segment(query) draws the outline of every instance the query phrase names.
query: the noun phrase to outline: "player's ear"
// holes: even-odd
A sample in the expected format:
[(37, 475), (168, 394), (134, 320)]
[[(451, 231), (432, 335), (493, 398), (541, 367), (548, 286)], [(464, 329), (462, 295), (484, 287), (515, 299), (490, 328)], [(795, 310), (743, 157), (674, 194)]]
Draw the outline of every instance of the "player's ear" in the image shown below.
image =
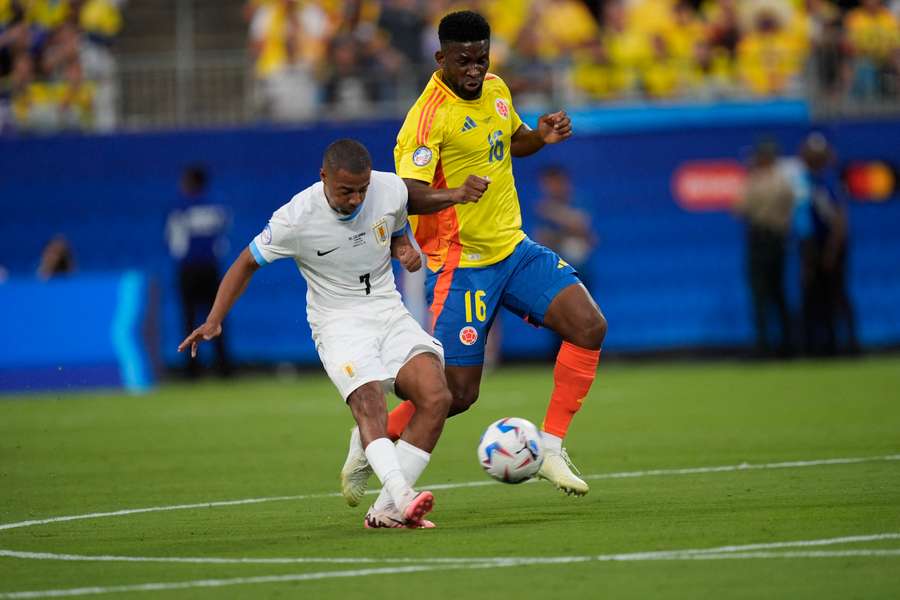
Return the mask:
[(320, 167), (320, 178), (323, 183), (326, 183), (327, 176), (326, 175), (326, 171), (324, 167)]
[(437, 50), (434, 56), (436, 61), (438, 65), (442, 68), (444, 67), (444, 60), (445, 56), (442, 50)]

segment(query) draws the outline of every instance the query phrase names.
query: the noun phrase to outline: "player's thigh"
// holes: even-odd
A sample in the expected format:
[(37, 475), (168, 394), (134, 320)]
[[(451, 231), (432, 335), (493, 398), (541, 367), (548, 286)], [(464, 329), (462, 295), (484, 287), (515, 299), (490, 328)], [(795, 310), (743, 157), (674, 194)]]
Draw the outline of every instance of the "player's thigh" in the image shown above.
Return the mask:
[(416, 380), (416, 366), (422, 364), (426, 359), (437, 364), (441, 375), (437, 383), (446, 386), (443, 374), (443, 347), (441, 342), (426, 332), (401, 304), (386, 321), (383, 335), (380, 341), (381, 359), (386, 371), (396, 381), (395, 392), (401, 398), (412, 398), (418, 387), (413, 385)]
[(434, 325), (434, 336), (443, 343), (446, 366), (471, 366), (482, 365), (484, 358), (484, 348), (488, 333), (501, 301), (506, 274), (501, 263), (483, 268), (457, 268), (449, 272), (429, 273), (427, 284), (427, 296)]
[(562, 291), (572, 286), (581, 284), (574, 269), (553, 251), (526, 238), (517, 249), (519, 260), (514, 271), (508, 280), (502, 299), (503, 306), (536, 326), (545, 326), (545, 318), (553, 302)]
[(328, 376), (339, 392), (342, 398), (346, 401), (352, 392), (363, 385), (372, 382), (376, 382), (383, 387), (391, 381), (392, 377), (385, 368), (379, 352), (380, 330), (364, 323), (356, 322), (347, 322), (341, 326), (328, 328), (316, 333), (316, 349)]
[(418, 409), (432, 410), (446, 416), (452, 400), (447, 384), (444, 372), (444, 365), (441, 357), (428, 349), (421, 349), (411, 356), (400, 369), (395, 380), (395, 393), (401, 398), (411, 400)]
[(564, 340), (577, 346), (588, 349), (599, 349), (605, 339), (607, 324), (604, 316), (586, 288), (582, 284), (568, 286), (562, 290), (555, 296), (545, 314), (543, 325), (560, 335)]

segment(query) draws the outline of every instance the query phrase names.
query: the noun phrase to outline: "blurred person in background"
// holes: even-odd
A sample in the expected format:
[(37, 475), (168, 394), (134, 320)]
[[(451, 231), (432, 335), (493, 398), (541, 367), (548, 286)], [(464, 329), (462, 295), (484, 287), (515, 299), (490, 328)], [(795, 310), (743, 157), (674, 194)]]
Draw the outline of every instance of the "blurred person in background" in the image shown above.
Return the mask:
[[(18, 129), (45, 132), (66, 129), (88, 130), (93, 128), (97, 118), (108, 131), (115, 122), (114, 77), (114, 63), (108, 48), (98, 52), (93, 49), (104, 32), (107, 43), (118, 30), (121, 21), (116, 4), (122, 0), (74, 0), (62, 1), (36, 0), (25, 2), (14, 0), (0, 0), (0, 113), (8, 128), (11, 120)], [(98, 87), (104, 92), (98, 95)]]
[[(757, 144), (750, 162), (745, 191), (741, 199), (735, 207), (735, 213), (747, 223), (746, 251), (748, 283), (752, 295), (756, 336), (755, 355), (760, 358), (785, 357), (791, 352), (790, 321), (784, 284), (786, 248), (794, 206), (794, 190), (791, 182), (778, 165), (778, 148), (774, 140), (764, 140)], [(770, 343), (770, 314), (775, 311), (778, 338), (775, 344)]]
[(323, 90), (324, 99), (334, 117), (342, 118), (366, 116), (372, 112), (372, 106), (378, 97), (378, 78), (374, 76), (372, 65), (365, 64), (362, 44), (351, 34), (337, 36), (330, 45), (327, 72)]
[(42, 280), (46, 281), (52, 278), (73, 273), (76, 268), (74, 254), (70, 245), (65, 237), (61, 235), (57, 235), (47, 243), (42, 252), (40, 263), (37, 272), (37, 276)]
[(813, 133), (804, 141), (800, 153), (807, 170), (807, 186), (809, 190), (808, 210), (811, 227), (810, 235), (803, 240), (801, 249), (804, 331), (806, 352), (813, 355), (833, 355), (839, 353), (855, 353), (859, 350), (853, 308), (847, 289), (848, 220), (846, 202), (833, 168), (834, 154), (826, 138), (821, 133)]
[(10, 0), (0, 0), (0, 134), (12, 129), (12, 100), (15, 83), (13, 79), (14, 64), (19, 55), (22, 36), (27, 30), (22, 9)]
[(795, 88), (804, 65), (806, 56), (804, 46), (793, 33), (786, 28), (787, 16), (770, 2), (760, 6), (751, 13), (752, 29), (743, 36), (737, 45), (737, 69), (742, 83), (751, 94), (758, 96), (768, 96), (784, 94)]
[(535, 241), (555, 251), (578, 272), (579, 278), (588, 290), (592, 289), (587, 276), (587, 265), (598, 239), (592, 227), (590, 213), (579, 206), (574, 196), (570, 174), (562, 167), (554, 165), (541, 170), (539, 182), (541, 196), (536, 205), (537, 221), (535, 231)]
[(114, 130), (118, 121), (117, 100), (118, 96), (117, 67), (115, 55), (112, 50), (112, 46), (122, 26), (120, 7), (127, 0), (75, 0), (72, 4), (78, 8), (78, 23), (83, 33), (80, 58), (84, 71), (84, 78), (94, 84), (93, 101), (94, 127), (97, 131), (106, 132)]
[(542, 109), (553, 98), (555, 73), (552, 65), (542, 60), (539, 54), (540, 24), (530, 20), (522, 29), (513, 50), (510, 55), (503, 73), (512, 94), (516, 96), (518, 105), (524, 108)]
[(897, 17), (883, 4), (882, 0), (861, 0), (860, 6), (848, 12), (843, 22), (852, 59), (853, 78), (852, 89), (853, 93), (857, 98), (870, 99), (897, 94), (896, 78), (900, 70), (900, 24)]
[(259, 103), (264, 114), (276, 121), (307, 120), (315, 116), (318, 99), (318, 84), (315, 71), (316, 66), (323, 63), (326, 56), (328, 42), (336, 28), (336, 23), (323, 8), (316, 3), (297, 0), (250, 0), (245, 6), (245, 16), (250, 20), (250, 50), (255, 62), (255, 74), (258, 84)]
[(846, 92), (850, 78), (846, 44), (843, 33), (840, 10), (832, 3), (826, 0), (808, 0), (808, 29), (812, 51), (812, 69), (813, 82), (824, 96), (825, 100), (833, 103), (840, 100)]
[(383, 4), (378, 19), (378, 27), (386, 39), (385, 41), (399, 53), (403, 67), (410, 70), (415, 77), (415, 85), (419, 85), (421, 78), (427, 74), (423, 69), (425, 63), (423, 53), (423, 36), (426, 26), (426, 22), (422, 12), (418, 8), (416, 0), (386, 0)]
[[(166, 227), (166, 233), (171, 256), (176, 261), (185, 332), (188, 336), (201, 321), (214, 302), (220, 279), (219, 258), (225, 252), (227, 243), (224, 237), (230, 221), (229, 212), (225, 207), (212, 201), (208, 193), (208, 173), (203, 165), (191, 165), (184, 170), (180, 184), (180, 197), (178, 206), (169, 214)], [(216, 368), (221, 376), (228, 376), (231, 371), (224, 340), (221, 335), (214, 342), (216, 354)], [(195, 361), (188, 361), (188, 376), (195, 379), (199, 374), (199, 364)]]

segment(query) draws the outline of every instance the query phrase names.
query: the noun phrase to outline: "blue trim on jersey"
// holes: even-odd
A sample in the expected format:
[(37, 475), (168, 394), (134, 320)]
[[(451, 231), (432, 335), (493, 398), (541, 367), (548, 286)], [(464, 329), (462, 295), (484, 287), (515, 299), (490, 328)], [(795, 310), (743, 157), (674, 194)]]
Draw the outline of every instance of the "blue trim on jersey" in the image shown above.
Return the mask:
[(260, 266), (264, 266), (269, 264), (262, 255), (254, 241), (256, 240), (252, 240), (248, 247), (256, 262)]
[(363, 203), (360, 203), (354, 211), (349, 215), (338, 217), (338, 220), (344, 222), (349, 221), (355, 218), (359, 213), (363, 207)]
[(409, 223), (407, 222), (405, 226), (402, 228), (392, 233), (391, 237), (394, 238), (401, 237), (399, 236), (407, 235), (408, 233), (411, 229)]

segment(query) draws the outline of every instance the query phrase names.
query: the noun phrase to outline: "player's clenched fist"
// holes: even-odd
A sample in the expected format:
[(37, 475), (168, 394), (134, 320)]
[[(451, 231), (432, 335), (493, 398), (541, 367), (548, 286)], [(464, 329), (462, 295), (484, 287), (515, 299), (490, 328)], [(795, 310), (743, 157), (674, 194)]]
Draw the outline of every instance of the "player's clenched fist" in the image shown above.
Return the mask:
[(397, 249), (396, 258), (408, 272), (416, 272), (421, 268), (422, 264), (421, 255), (411, 246), (402, 246)]
[(567, 139), (572, 136), (572, 127), (571, 120), (565, 111), (561, 111), (543, 115), (539, 118), (538, 125), (538, 132), (543, 142), (547, 144), (551, 144), (558, 143)]
[(392, 257), (398, 260), (403, 267), (409, 272), (417, 272), (422, 266), (421, 254), (412, 245), (406, 235), (402, 235), (392, 239), (391, 246), (391, 253)]
[(470, 203), (477, 202), (486, 191), (491, 182), (489, 178), (485, 177), (481, 177), (474, 175), (469, 175), (461, 187), (455, 188), (454, 201), (459, 204)]

